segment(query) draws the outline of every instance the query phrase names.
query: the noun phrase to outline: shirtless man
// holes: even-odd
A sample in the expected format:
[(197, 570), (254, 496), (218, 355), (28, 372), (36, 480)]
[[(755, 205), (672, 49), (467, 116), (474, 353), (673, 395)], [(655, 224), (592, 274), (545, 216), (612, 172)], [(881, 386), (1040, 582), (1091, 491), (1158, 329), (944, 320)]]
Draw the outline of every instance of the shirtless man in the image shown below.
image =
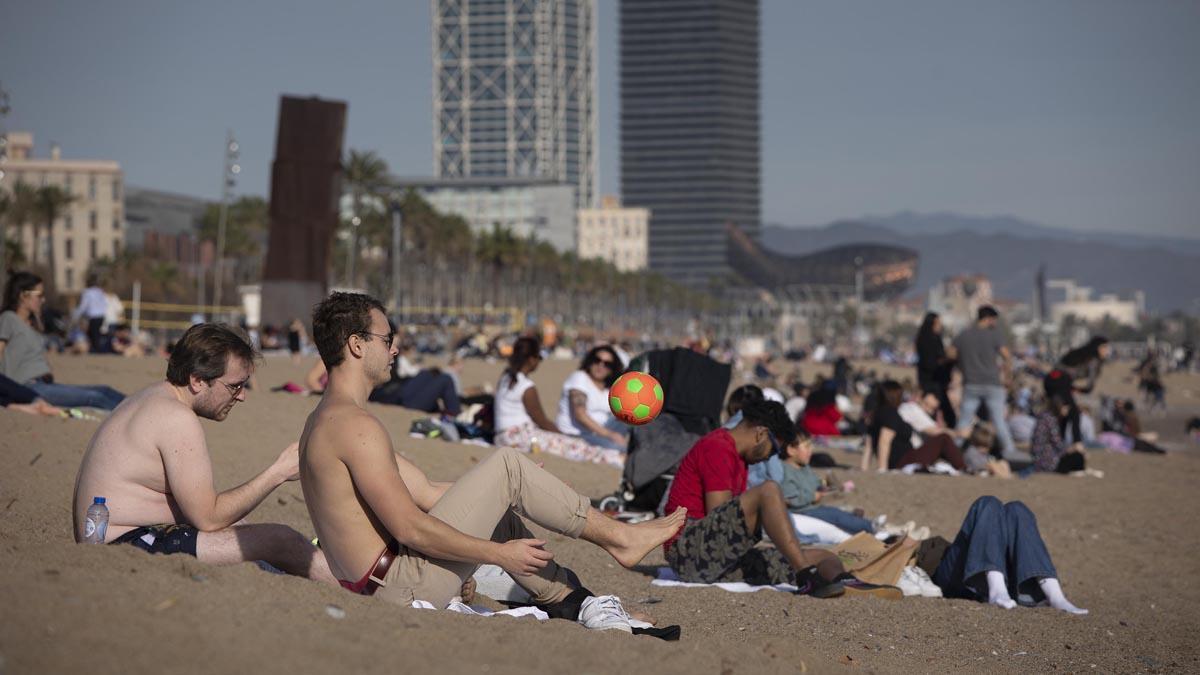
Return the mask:
[(251, 376), (257, 354), (244, 338), (223, 324), (200, 324), (189, 328), (170, 355), (165, 382), (157, 383), (126, 399), (98, 428), (87, 448), (76, 480), (73, 499), (74, 536), (77, 542), (84, 540), (84, 515), (95, 496), (105, 497), (111, 514), (105, 542), (131, 544), (150, 553), (188, 553), (209, 564), (227, 564), (261, 560), (292, 574), (336, 584), (322, 553), (298, 532), (281, 524), (245, 524), (240, 521), (280, 484), (298, 479), (298, 444), (292, 443), (267, 469), (239, 487), (218, 493), (213, 486), (212, 467), (200, 418), (223, 421), (237, 403), (245, 400), (245, 385)]
[(630, 631), (629, 618), (614, 596), (595, 597), (535, 539), (516, 514), (520, 513), (549, 530), (593, 542), (624, 566), (631, 567), (678, 531), (687, 515), (683, 508), (667, 517), (633, 526), (610, 519), (591, 507), (587, 500), (512, 448), (500, 448), (454, 483), (433, 482), (416, 466), (394, 452), (387, 430), (364, 406), (373, 387), (388, 381), (392, 362), (398, 352), (386, 317), (378, 300), (360, 294), (334, 293), (313, 310), (314, 341), (330, 375), (321, 403), (308, 418), (300, 443), (300, 473), (306, 504), (333, 573), (350, 590), (407, 605), (417, 599), (445, 608), (481, 564), (490, 563), (505, 569), (550, 615), (577, 620), (587, 627)]

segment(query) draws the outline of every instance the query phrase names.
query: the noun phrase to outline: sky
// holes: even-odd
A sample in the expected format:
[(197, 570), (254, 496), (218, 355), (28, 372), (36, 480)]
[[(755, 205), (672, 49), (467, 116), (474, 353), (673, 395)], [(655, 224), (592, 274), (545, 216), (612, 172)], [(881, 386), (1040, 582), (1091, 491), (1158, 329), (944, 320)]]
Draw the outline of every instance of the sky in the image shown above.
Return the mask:
[[(1200, 4), (1190, 0), (1007, 0), (998, 3), (949, 0), (762, 0), (762, 197), (764, 222), (814, 226), (840, 219), (905, 211), (952, 211), (970, 215), (1010, 215), (1057, 227), (1200, 237)], [(430, 3), (426, 0), (348, 0), (340, 3), (282, 0), (185, 2), (172, 0), (7, 0), (0, 4), (0, 84), (12, 97), (6, 129), (34, 131), (40, 156), (56, 141), (68, 158), (119, 160), (129, 184), (215, 199), (219, 195), (225, 132), (232, 128), (242, 148), (241, 193), (267, 195), (279, 94), (314, 95), (349, 102), (346, 148), (378, 151), (397, 175), (428, 175), (432, 172)], [(619, 109), (617, 1), (598, 0), (599, 192), (619, 190)]]

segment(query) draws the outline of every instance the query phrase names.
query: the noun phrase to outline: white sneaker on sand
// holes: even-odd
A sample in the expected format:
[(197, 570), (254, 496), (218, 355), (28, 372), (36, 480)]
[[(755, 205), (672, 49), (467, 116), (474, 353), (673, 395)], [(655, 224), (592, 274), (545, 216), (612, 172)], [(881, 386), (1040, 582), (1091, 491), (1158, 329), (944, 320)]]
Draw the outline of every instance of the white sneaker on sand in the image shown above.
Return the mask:
[(921, 589), (911, 572), (912, 567), (905, 567), (902, 571), (900, 578), (895, 585), (899, 588), (905, 597), (921, 596)]
[(632, 634), (632, 619), (624, 609), (618, 596), (610, 595), (589, 597), (583, 601), (578, 618), (578, 622), (588, 629), (597, 630), (620, 630)]
[(918, 566), (912, 566), (905, 568), (905, 573), (915, 580), (920, 590), (920, 594), (924, 597), (943, 597), (943, 593), (940, 587), (935, 584), (924, 569)]

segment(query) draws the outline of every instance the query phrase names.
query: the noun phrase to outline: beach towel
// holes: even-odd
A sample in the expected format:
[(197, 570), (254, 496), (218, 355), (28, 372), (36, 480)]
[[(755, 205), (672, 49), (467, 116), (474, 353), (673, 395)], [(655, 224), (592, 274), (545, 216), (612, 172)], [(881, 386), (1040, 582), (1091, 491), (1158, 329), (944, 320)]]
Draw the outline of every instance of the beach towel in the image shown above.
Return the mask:
[(748, 593), (763, 590), (769, 590), (789, 592), (795, 592), (797, 587), (790, 584), (762, 585), (754, 585), (743, 582), (719, 582), (711, 584), (686, 582), (680, 580), (674, 571), (669, 567), (664, 566), (657, 569), (656, 578), (650, 583), (655, 586), (693, 588), (691, 587), (714, 587), (734, 593)]
[[(500, 615), (514, 617), (532, 616), (540, 621), (549, 620), (549, 615), (536, 607), (526, 606), (498, 611), (493, 611), (481, 606), (472, 606), (453, 600), (445, 609), (457, 613), (485, 617), (491, 617)], [(426, 601), (416, 600), (412, 602), (412, 608), (436, 610), (437, 609), (433, 604)]]

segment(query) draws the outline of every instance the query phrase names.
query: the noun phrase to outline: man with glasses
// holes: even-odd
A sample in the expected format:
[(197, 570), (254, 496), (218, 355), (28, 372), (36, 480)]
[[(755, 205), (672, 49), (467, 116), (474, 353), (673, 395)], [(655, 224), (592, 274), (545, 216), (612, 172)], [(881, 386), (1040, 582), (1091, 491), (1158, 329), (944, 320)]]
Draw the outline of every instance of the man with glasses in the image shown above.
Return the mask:
[(684, 519), (684, 511), (634, 526), (609, 518), (590, 506), (590, 502), (513, 448), (499, 448), (453, 483), (431, 481), (418, 466), (394, 451), (388, 430), (365, 404), (372, 389), (387, 379), (398, 348), (378, 337), (389, 325), (380, 302), (363, 294), (335, 293), (314, 308), (312, 336), (330, 377), (320, 403), (310, 415), (301, 437), (300, 470), (305, 502), (331, 567), (346, 589), (408, 606), (416, 599), (443, 608), (464, 589), (480, 564), (494, 564), (505, 570), (550, 616), (575, 620), (589, 628), (630, 632), (646, 627), (635, 626), (615, 596), (595, 596), (532, 535), (517, 513), (552, 531), (593, 542), (625, 567), (631, 567), (677, 532)]
[(297, 531), (281, 524), (246, 524), (241, 521), (278, 486), (299, 478), (298, 443), (291, 443), (268, 468), (238, 487), (218, 492), (213, 483), (213, 470), (200, 418), (222, 422), (239, 402), (245, 401), (245, 390), (258, 355), (243, 335), (225, 324), (197, 324), (188, 329), (172, 350), (164, 382), (155, 383), (130, 397), (100, 425), (85, 452), (76, 481), (72, 508), (76, 542), (84, 539), (84, 514), (95, 497), (105, 497), (110, 514), (105, 542), (129, 544), (151, 553), (187, 553), (214, 565), (260, 560), (291, 574), (336, 584), (322, 553)]
[[(902, 596), (898, 588), (864, 583), (846, 572), (838, 556), (826, 550), (802, 547), (796, 537), (779, 483), (770, 481), (748, 488), (748, 466), (763, 462), (796, 439), (795, 428), (783, 405), (775, 401), (749, 401), (741, 408), (742, 420), (731, 429), (720, 428), (699, 439), (682, 461), (670, 489), (665, 509), (687, 508), (688, 522), (679, 534), (663, 545), (666, 561), (682, 581), (701, 583), (743, 581), (753, 584), (795, 584), (799, 593), (830, 599), (852, 591), (896, 600)], [(758, 547), (764, 531), (774, 544), (774, 548)]]

